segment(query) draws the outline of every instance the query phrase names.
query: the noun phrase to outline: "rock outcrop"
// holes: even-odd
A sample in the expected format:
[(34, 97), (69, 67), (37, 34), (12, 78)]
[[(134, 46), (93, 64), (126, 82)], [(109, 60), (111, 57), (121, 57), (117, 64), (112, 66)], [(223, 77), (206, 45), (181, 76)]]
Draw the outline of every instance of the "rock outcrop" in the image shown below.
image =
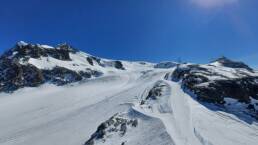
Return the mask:
[[(93, 133), (88, 141), (86, 141), (84, 145), (93, 145), (97, 142), (104, 142), (111, 136), (117, 135), (121, 137), (123, 137), (127, 132), (128, 128), (134, 128), (138, 126), (138, 120), (136, 119), (132, 119), (128, 118), (126, 114), (119, 113), (117, 114), (116, 114), (104, 122), (99, 125), (95, 133)], [(120, 143), (123, 144), (124, 142)]]
[[(224, 105), (226, 103), (225, 98), (231, 98), (244, 103), (250, 108), (254, 105), (251, 100), (254, 99), (258, 100), (258, 74), (254, 72), (250, 67), (241, 62), (235, 62), (230, 60), (226, 58), (217, 59), (219, 60), (207, 65), (187, 64), (182, 64), (177, 67), (173, 73), (170, 73), (165, 76), (165, 79), (175, 81), (181, 81), (183, 88), (191, 92), (196, 96), (197, 100), (212, 103)], [(257, 113), (257, 119), (258, 117), (258, 111)]]
[[(67, 44), (62, 44), (57, 46), (56, 48), (44, 45), (34, 44), (30, 44), (23, 42), (18, 42), (13, 48), (3, 54), (0, 58), (0, 92), (5, 92), (9, 93), (14, 91), (20, 88), (27, 87), (36, 87), (46, 82), (51, 83), (58, 85), (64, 85), (70, 83), (76, 82), (93, 77), (97, 77), (102, 75), (103, 73), (99, 71), (89, 68), (78, 70), (71, 69), (67, 67), (58, 66), (47, 68), (42, 68), (30, 63), (31, 58), (32, 59), (40, 61), (43, 58), (47, 58), (47, 60), (52, 58), (59, 61), (62, 65), (63, 62), (73, 62), (70, 56), (71, 54), (75, 55), (79, 51)], [(100, 59), (93, 57), (94, 60), (100, 63)], [(42, 62), (43, 65), (49, 65), (45, 63), (52, 63), (50, 62)], [(117, 68), (118, 70), (121, 66), (119, 64)], [(74, 64), (72, 65), (76, 66), (79, 64)], [(92, 65), (94, 63), (88, 62)]]

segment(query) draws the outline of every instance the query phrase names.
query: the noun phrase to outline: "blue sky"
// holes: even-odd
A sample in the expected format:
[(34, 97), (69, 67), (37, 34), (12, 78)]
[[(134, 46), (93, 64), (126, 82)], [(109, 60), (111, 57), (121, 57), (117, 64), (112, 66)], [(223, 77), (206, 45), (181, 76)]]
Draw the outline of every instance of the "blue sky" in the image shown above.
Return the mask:
[(213, 59), (223, 55), (236, 60), (241, 60), (258, 69), (258, 0), (61, 0), (0, 0), (0, 53), (11, 47), (19, 40), (23, 40), (28, 42), (55, 45), (63, 42), (67, 42), (75, 47), (97, 56), (116, 59), (139, 60), (144, 60), (154, 62), (169, 60), (176, 60), (180, 58), (184, 61), (200, 63), (206, 63)]

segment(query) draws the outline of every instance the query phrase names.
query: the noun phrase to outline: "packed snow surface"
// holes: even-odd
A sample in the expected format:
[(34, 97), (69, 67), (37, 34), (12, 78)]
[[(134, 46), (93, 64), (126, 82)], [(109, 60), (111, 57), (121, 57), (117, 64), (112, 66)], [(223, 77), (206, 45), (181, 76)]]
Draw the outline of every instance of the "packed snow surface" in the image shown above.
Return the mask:
[[(246, 122), (229, 113), (209, 109), (195, 100), (195, 99), (182, 90), (180, 82), (175, 82), (164, 80), (165, 75), (172, 72), (175, 68), (165, 69), (160, 69), (154, 68), (152, 64), (142, 65), (139, 61), (134, 63), (123, 61), (126, 71), (115, 70), (110, 67), (104, 70), (100, 67), (93, 68), (114, 73), (107, 73), (100, 77), (82, 81), (64, 86), (57, 86), (49, 84), (45, 84), (36, 88), (26, 88), (20, 89), (11, 94), (0, 93), (0, 145), (83, 145), (92, 135), (100, 124), (115, 114), (126, 112), (130, 112), (125, 118), (133, 117), (139, 120), (137, 128), (129, 128), (127, 133), (122, 137), (116, 134), (110, 134), (110, 136), (106, 136), (104, 141), (95, 142), (95, 144), (114, 145), (119, 145), (123, 143), (126, 145), (255, 145), (258, 141), (258, 126), (257, 122)], [(86, 54), (81, 53), (70, 57), (79, 65), (74, 65), (69, 62), (60, 61), (53, 58), (30, 59), (29, 62), (37, 67), (47, 69), (58, 65), (76, 70), (81, 70), (91, 66), (87, 64), (83, 58)], [(161, 92), (158, 99), (146, 100), (143, 105), (140, 100), (145, 99), (151, 89), (157, 84)], [(232, 70), (227, 70), (221, 67), (218, 71), (225, 73)], [(227, 99), (228, 102), (234, 103), (236, 100)], [(22, 41), (20, 45), (26, 45)], [(212, 66), (206, 66), (208, 69)]]

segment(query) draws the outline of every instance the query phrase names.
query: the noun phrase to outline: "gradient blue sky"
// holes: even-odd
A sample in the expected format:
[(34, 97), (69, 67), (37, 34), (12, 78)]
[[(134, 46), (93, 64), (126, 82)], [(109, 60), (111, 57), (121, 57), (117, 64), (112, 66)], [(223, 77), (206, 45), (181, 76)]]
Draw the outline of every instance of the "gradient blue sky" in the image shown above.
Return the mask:
[(66, 41), (75, 47), (97, 56), (116, 59), (139, 60), (144, 60), (154, 62), (166, 60), (176, 60), (180, 58), (184, 61), (189, 61), (199, 63), (205, 63), (220, 56), (224, 55), (230, 58), (243, 61), (254, 67), (258, 68), (258, 0), (0, 0), (0, 53), (11, 47), (19, 40), (23, 40), (28, 42), (55, 45)]

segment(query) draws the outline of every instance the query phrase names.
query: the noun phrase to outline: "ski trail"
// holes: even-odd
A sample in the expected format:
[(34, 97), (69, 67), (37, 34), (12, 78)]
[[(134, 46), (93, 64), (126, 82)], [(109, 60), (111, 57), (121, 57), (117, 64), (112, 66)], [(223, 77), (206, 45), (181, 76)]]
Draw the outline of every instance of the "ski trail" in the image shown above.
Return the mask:
[[(162, 80), (157, 80), (161, 82), (162, 81), (166, 86), (168, 88), (162, 97), (168, 97), (168, 102), (170, 107), (171, 108), (167, 110), (171, 110), (171, 111), (164, 113), (158, 109), (161, 107), (155, 107), (150, 110), (146, 109), (139, 105), (139, 103), (135, 103), (133, 107), (132, 108), (136, 111), (146, 115), (147, 116), (160, 119), (163, 123), (168, 133), (173, 141), (173, 144), (176, 145), (188, 145), (186, 141), (188, 138), (184, 136), (184, 131), (183, 133), (180, 127), (182, 126), (177, 127), (181, 123), (176, 121), (181, 121), (174, 117), (178, 117), (179, 116), (174, 116), (175, 114), (179, 115), (181, 115), (176, 112), (182, 108), (176, 108), (173, 106), (174, 104), (171, 99), (173, 99), (171, 95), (175, 95), (171, 93), (176, 89), (178, 88), (172, 88), (175, 86), (172, 86), (170, 82)], [(144, 91), (143, 89), (142, 96), (141, 94), (140, 99), (145, 98), (148, 93), (149, 92), (151, 87), (147, 87)], [(166, 104), (159, 104), (160, 106), (164, 105), (167, 106)], [(158, 102), (161, 103), (166, 103), (164, 102)], [(153, 83), (151, 86), (153, 87)], [(191, 143), (191, 141), (188, 142)]]
[[(166, 128), (167, 131), (173, 141), (175, 145), (211, 145), (211, 143), (210, 143), (203, 138), (202, 137), (193, 126), (192, 121), (191, 103), (190, 105), (188, 100), (192, 98), (181, 89), (181, 85), (177, 83), (163, 80), (160, 80), (156, 82), (163, 82), (167, 88), (162, 97), (168, 97), (168, 101), (170, 108), (171, 112), (165, 112), (165, 113), (159, 110), (160, 107), (152, 108), (151, 109), (145, 108), (136, 103), (133, 107), (133, 109), (146, 115), (152, 117), (160, 119), (163, 123)], [(141, 99), (145, 97), (148, 93), (151, 87), (147, 87), (143, 92), (141, 96), (140, 97)], [(156, 101), (160, 104), (157, 106), (167, 106), (164, 102)]]
[[(7, 96), (0, 94), (0, 109), (1, 115), (0, 120), (0, 144), (7, 145), (40, 145), (51, 144), (60, 145), (58, 144), (72, 145), (81, 144), (86, 141), (87, 137), (91, 135), (99, 124), (117, 112), (122, 112), (132, 108), (136, 111), (152, 118), (147, 121), (143, 119), (144, 128), (139, 129), (137, 133), (133, 133), (132, 136), (137, 134), (139, 140), (143, 135), (148, 140), (145, 142), (138, 142), (136, 141), (130, 145), (147, 144), (154, 145), (162, 142), (150, 143), (149, 139), (153, 138), (162, 140), (163, 138), (159, 136), (148, 136), (151, 135), (156, 135), (164, 132), (166, 141), (170, 141), (165, 145), (255, 145), (258, 141), (258, 128), (257, 124), (248, 124), (225, 112), (217, 112), (205, 107), (181, 89), (181, 84), (171, 81), (163, 80), (164, 75), (172, 70), (148, 70), (142, 71), (118, 74), (94, 79), (69, 86), (59, 87), (43, 87), (40, 91), (36, 89), (22, 90), (18, 93)], [(151, 100), (151, 104), (141, 105), (139, 99), (145, 99), (149, 92), (157, 83), (161, 83), (164, 88), (162, 95), (156, 100)], [(151, 109), (145, 106), (151, 105)], [(152, 126), (154, 122), (157, 126)]]
[(168, 82), (172, 88), (171, 97), (170, 99), (173, 112), (174, 121), (175, 125), (177, 128), (178, 133), (180, 134), (183, 140), (181, 141), (186, 145), (200, 145), (202, 144), (196, 137), (194, 133), (194, 128), (192, 124), (192, 114), (190, 106), (189, 102), (188, 104), (189, 95), (185, 94), (181, 88), (181, 85), (175, 82)]
[[(173, 112), (173, 122), (177, 133), (180, 134), (180, 138), (175, 139), (181, 139), (184, 145), (233, 145), (237, 144), (242, 145), (256, 144), (258, 140), (257, 139), (257, 126), (254, 124), (249, 125), (242, 121), (241, 121), (232, 115), (225, 112), (218, 112), (210, 110), (195, 100), (188, 94), (183, 91), (180, 83), (169, 81), (168, 82), (172, 89), (171, 96), (170, 100)], [(219, 114), (224, 113), (224, 118)], [(167, 130), (173, 130), (172, 128)], [(165, 124), (168, 122), (164, 122)], [(181, 143), (177, 144), (181, 145)]]

